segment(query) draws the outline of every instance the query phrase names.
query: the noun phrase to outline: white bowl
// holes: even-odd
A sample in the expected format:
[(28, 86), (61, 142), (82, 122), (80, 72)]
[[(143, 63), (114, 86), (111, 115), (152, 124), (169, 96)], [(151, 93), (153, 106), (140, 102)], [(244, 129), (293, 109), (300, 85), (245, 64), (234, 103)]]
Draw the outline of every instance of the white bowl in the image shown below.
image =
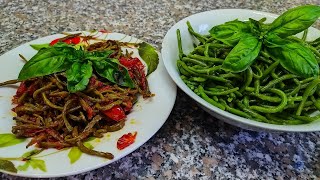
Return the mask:
[[(228, 123), (242, 128), (259, 131), (262, 130), (283, 131), (292, 132), (305, 132), (320, 131), (320, 120), (308, 124), (298, 125), (277, 125), (264, 123), (241, 117), (218, 108), (210, 104), (197, 95), (191, 90), (186, 85), (181, 79), (175, 62), (178, 60), (178, 48), (177, 43), (176, 30), (180, 28), (181, 34), (183, 51), (186, 55), (193, 50), (192, 36), (189, 34), (186, 23), (189, 20), (195, 31), (201, 34), (208, 34), (208, 30), (213, 26), (227, 22), (235, 19), (244, 20), (251, 18), (258, 20), (266, 16), (267, 22), (271, 22), (279, 15), (264, 12), (241, 9), (221, 9), (219, 10), (213, 10), (192, 15), (178, 22), (168, 31), (163, 40), (161, 53), (166, 68), (171, 77), (178, 86), (181, 89), (192, 98), (205, 110), (212, 115)], [(309, 28), (308, 39), (314, 39), (320, 35), (320, 31), (314, 28)]]

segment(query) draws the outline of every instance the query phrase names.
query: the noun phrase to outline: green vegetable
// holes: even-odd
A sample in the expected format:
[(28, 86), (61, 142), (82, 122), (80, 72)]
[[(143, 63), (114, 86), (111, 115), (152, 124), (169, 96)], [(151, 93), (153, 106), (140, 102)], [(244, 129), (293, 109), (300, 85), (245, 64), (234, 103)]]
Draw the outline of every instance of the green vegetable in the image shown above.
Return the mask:
[(303, 5), (305, 6), (300, 6), (289, 10), (284, 13), (272, 22), (270, 26), (269, 33), (272, 33), (277, 35), (280, 37), (284, 38), (298, 33), (301, 32), (311, 26), (320, 16), (320, 6), (312, 5)]
[(244, 36), (243, 36), (241, 40), (238, 43), (231, 51), (226, 58), (222, 65), (222, 68), (227, 71), (236, 72), (241, 72), (245, 70), (252, 64), (259, 54), (261, 47), (262, 43), (254, 36), (248, 34)]
[[(193, 31), (191, 24), (187, 23), (188, 31), (197, 39), (195, 47), (189, 54), (183, 54), (180, 48), (183, 42), (179, 42), (179, 58), (177, 65), (182, 81), (196, 94), (214, 106), (234, 114), (261, 122), (284, 125), (292, 125), (309, 123), (320, 119), (320, 116), (311, 117), (310, 114), (320, 109), (320, 80), (319, 71), (320, 55), (318, 51), (320, 46), (320, 38), (311, 42), (306, 42), (307, 28), (315, 21), (315, 17), (319, 17), (318, 6), (309, 5), (292, 9), (282, 15), (271, 24), (264, 24), (266, 17), (258, 21), (251, 19), (243, 23), (237, 20), (213, 27), (210, 31), (210, 35), (200, 35)], [(292, 36), (304, 30), (302, 39)], [(181, 41), (180, 35), (177, 29), (177, 39)]]
[(276, 35), (270, 34), (267, 39), (268, 45), (268, 50), (272, 56), (276, 59), (279, 59), (280, 63), (283, 67), (289, 71), (302, 77), (308, 77), (317, 76), (319, 73), (319, 66), (317, 61), (314, 55), (311, 50), (302, 44), (292, 41), (288, 39), (285, 40), (278, 37)]
[(221, 25), (214, 26), (213, 28), (209, 30), (210, 35), (214, 38), (228, 45), (235, 46), (239, 41), (242, 37), (250, 31), (250, 28), (248, 24), (244, 22), (237, 20), (233, 20), (235, 21), (230, 21), (225, 23)]
[(68, 83), (67, 86), (69, 92), (73, 93), (75, 92), (84, 90), (89, 82), (89, 80), (92, 75), (92, 71), (93, 71), (91, 62), (84, 63), (76, 62), (72, 64), (72, 66), (66, 71), (67, 83)]
[(266, 32), (268, 28), (268, 25), (264, 24), (260, 21), (255, 20), (251, 18), (249, 18), (249, 22), (248, 23), (251, 29), (251, 34), (252, 34), (259, 38), (260, 39), (262, 39)]
[(31, 157), (41, 153), (43, 150), (44, 149), (36, 149), (29, 151), (23, 154), (22, 157), (26, 159), (30, 158)]
[(17, 170), (14, 165), (11, 161), (5, 160), (0, 159), (0, 169), (11, 172), (16, 173), (17, 173)]
[[(82, 151), (77, 147), (72, 147), (69, 152), (68, 155), (71, 165), (72, 164), (79, 160), (82, 154)], [(90, 143), (86, 142), (85, 141), (84, 146), (85, 146), (90, 149), (93, 149), (94, 148)]]
[(78, 160), (79, 160), (82, 154), (82, 153), (78, 147), (72, 147), (69, 152), (68, 154), (69, 160), (70, 158), (70, 163), (72, 164), (76, 162)]
[[(50, 48), (42, 49), (25, 64), (19, 74), (18, 79), (20, 80), (24, 80), (32, 78), (37, 77), (48, 75), (59, 72), (64, 71), (69, 68), (69, 63), (66, 62), (66, 56), (64, 51), (60, 51), (60, 48), (52, 47)], [(71, 54), (71, 50), (66, 50), (70, 52)]]
[(40, 49), (45, 48), (49, 48), (50, 46), (50, 44), (48, 43), (44, 44), (30, 44), (30, 46), (34, 49), (39, 51)]
[(31, 160), (27, 160), (23, 165), (20, 165), (16, 168), (21, 171), (26, 171), (30, 166), (30, 164), (33, 169), (38, 169), (44, 172), (47, 172), (46, 165), (44, 160), (36, 159), (29, 159)]
[(147, 75), (148, 75), (155, 71), (158, 65), (159, 61), (159, 57), (157, 52), (155, 48), (149, 44), (144, 42), (143, 42), (139, 44), (139, 46), (138, 50), (139, 54), (143, 61), (147, 64), (148, 70)]
[[(34, 56), (25, 64), (20, 72), (18, 79), (21, 80), (26, 80), (31, 78), (44, 76), (59, 72), (66, 71), (66, 74), (68, 82), (68, 90), (73, 93), (79, 91), (81, 91), (85, 89), (94, 70), (101, 76), (114, 83), (131, 88), (135, 87), (135, 85), (129, 74), (127, 69), (123, 66), (115, 59), (110, 59), (109, 57), (113, 52), (112, 50), (94, 51), (86, 51), (80, 46), (78, 47), (59, 42), (52, 46), (48, 46), (44, 44), (34, 45), (30, 45), (34, 48), (39, 50), (38, 53)], [(152, 73), (157, 67), (159, 61), (157, 52), (155, 50), (152, 46), (146, 43), (141, 43), (139, 49), (140, 55), (148, 65), (148, 74)]]
[(134, 83), (130, 77), (130, 76), (127, 69), (123, 66), (121, 65), (117, 59), (109, 59), (105, 60), (98, 60), (92, 61), (94, 67), (97, 73), (101, 76), (105, 78), (114, 83), (116, 83), (120, 85), (125, 86), (132, 88), (135, 87)]
[(0, 149), (1, 147), (5, 147), (12, 146), (23, 142), (27, 139), (21, 138), (17, 138), (14, 134), (10, 134), (9, 133), (5, 134), (0, 134)]

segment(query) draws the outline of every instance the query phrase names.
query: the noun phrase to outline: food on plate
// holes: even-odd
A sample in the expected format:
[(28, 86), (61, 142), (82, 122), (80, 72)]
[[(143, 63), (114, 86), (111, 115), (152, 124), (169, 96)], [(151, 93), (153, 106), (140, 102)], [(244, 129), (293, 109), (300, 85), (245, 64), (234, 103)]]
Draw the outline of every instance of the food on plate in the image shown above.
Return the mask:
[[(78, 33), (56, 39), (47, 44), (39, 44), (30, 46), (38, 51), (22, 68), (17, 79), (1, 83), (2, 86), (21, 82), (12, 101), (15, 106), (12, 110), (18, 115), (13, 118), (16, 122), (12, 129), (12, 133), (19, 137), (32, 138), (27, 147), (34, 145), (40, 148), (55, 148), (59, 149), (76, 146), (83, 152), (92, 155), (113, 159), (113, 154), (106, 152), (101, 152), (85, 146), (84, 142), (90, 137), (103, 137), (103, 133), (117, 131), (123, 128), (127, 117), (140, 95), (147, 99), (155, 95), (149, 90), (147, 75), (153, 72), (157, 67), (159, 59), (157, 53), (153, 47), (145, 42), (135, 43), (99, 39), (91, 35), (86, 35)], [(122, 145), (122, 149), (133, 143), (136, 136), (136, 132), (126, 146)], [(138, 57), (132, 56), (135, 48), (144, 62)]]
[[(187, 24), (188, 31), (194, 38), (194, 49), (186, 55), (183, 51), (180, 30), (177, 30), (177, 36), (179, 55), (177, 66), (182, 79), (188, 87), (207, 102), (221, 109), (240, 116), (266, 123), (277, 124), (304, 124), (320, 119), (319, 115), (314, 116), (314, 112), (320, 110), (319, 64), (320, 60), (320, 38), (312, 41), (306, 40), (309, 27), (320, 17), (320, 6), (312, 5), (305, 5), (288, 10), (271, 23), (265, 23), (266, 17), (259, 20), (250, 19), (246, 21), (234, 20), (212, 27), (207, 35), (203, 35), (196, 32), (188, 21)], [(299, 32), (303, 32), (301, 39), (296, 36)]]

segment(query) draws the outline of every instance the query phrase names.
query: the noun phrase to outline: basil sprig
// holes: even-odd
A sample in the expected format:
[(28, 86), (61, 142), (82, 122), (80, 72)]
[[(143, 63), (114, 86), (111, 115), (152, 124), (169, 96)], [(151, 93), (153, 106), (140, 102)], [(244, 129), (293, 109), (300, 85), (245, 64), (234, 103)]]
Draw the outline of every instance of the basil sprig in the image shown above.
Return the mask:
[(268, 46), (268, 52), (272, 55), (274, 59), (278, 59), (283, 67), (287, 70), (297, 75), (304, 77), (309, 77), (314, 76), (319, 74), (319, 66), (317, 61), (311, 50), (307, 47), (301, 43), (288, 39), (283, 39), (274, 34), (269, 34), (266, 39), (266, 43)]
[(230, 21), (214, 27), (209, 31), (212, 37), (228, 45), (233, 45), (234, 47), (227, 56), (222, 66), (225, 70), (233, 72), (241, 72), (247, 69), (255, 60), (258, 56), (261, 49), (266, 49), (274, 58), (279, 60), (281, 65), (287, 70), (292, 73), (304, 77), (308, 77), (317, 76), (319, 73), (319, 67), (314, 53), (306, 46), (303, 43), (292, 40), (292, 36), (309, 28), (320, 16), (320, 6), (312, 5), (306, 5), (294, 8), (287, 11), (274, 20), (271, 24), (263, 24), (264, 18), (258, 21), (251, 19), (248, 21), (242, 22), (238, 20)]
[(99, 75), (107, 79), (112, 82), (122, 86), (133, 88), (135, 85), (133, 81), (130, 77), (127, 69), (123, 66), (115, 59), (109, 58), (109, 55), (114, 51), (108, 50), (90, 52), (77, 47), (60, 42), (52, 46), (41, 46), (37, 54), (30, 59), (23, 67), (19, 74), (18, 79), (21, 80), (26, 80), (32, 78), (39, 77), (52, 74), (54, 73), (66, 71), (67, 85), (68, 91), (72, 93), (84, 90), (87, 86), (94, 70), (98, 72)]
[(249, 32), (250, 32), (250, 28), (247, 23), (239, 21), (240, 20), (232, 20), (234, 21), (225, 22), (227, 23), (221, 25), (215, 26), (210, 30), (209, 31), (212, 37), (228, 45), (229, 45), (233, 46), (237, 44), (243, 35)]
[(261, 47), (262, 43), (260, 42), (258, 38), (250, 34), (247, 34), (242, 37), (238, 43), (231, 51), (227, 56), (222, 66), (222, 68), (228, 71), (239, 72), (240, 72), (244, 71), (247, 67), (251, 65), (259, 54)]

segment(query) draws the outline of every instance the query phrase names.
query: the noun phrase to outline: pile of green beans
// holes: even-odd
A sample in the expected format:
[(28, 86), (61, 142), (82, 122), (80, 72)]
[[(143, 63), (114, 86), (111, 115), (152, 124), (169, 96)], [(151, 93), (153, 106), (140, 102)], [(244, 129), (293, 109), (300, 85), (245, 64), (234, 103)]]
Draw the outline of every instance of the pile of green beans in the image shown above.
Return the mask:
[[(179, 60), (177, 60), (177, 65), (182, 79), (187, 86), (207, 102), (221, 109), (240, 116), (265, 123), (289, 125), (304, 124), (320, 119), (320, 115), (315, 116), (311, 116), (313, 112), (320, 110), (320, 81), (319, 77), (303, 78), (290, 73), (281, 66), (278, 61), (272, 58), (267, 51), (262, 49), (257, 59), (249, 68), (244, 71), (239, 73), (235, 73), (224, 71), (221, 66), (225, 58), (233, 47), (225, 44), (213, 38), (209, 35), (201, 35), (195, 32), (189, 22), (187, 23), (189, 32), (195, 38), (198, 43), (194, 45), (194, 49), (187, 55), (183, 53), (180, 30), (177, 30), (177, 36), (179, 52)], [(320, 38), (312, 42), (306, 42), (319, 52), (320, 48)], [(305, 34), (302, 40), (305, 40)]]

